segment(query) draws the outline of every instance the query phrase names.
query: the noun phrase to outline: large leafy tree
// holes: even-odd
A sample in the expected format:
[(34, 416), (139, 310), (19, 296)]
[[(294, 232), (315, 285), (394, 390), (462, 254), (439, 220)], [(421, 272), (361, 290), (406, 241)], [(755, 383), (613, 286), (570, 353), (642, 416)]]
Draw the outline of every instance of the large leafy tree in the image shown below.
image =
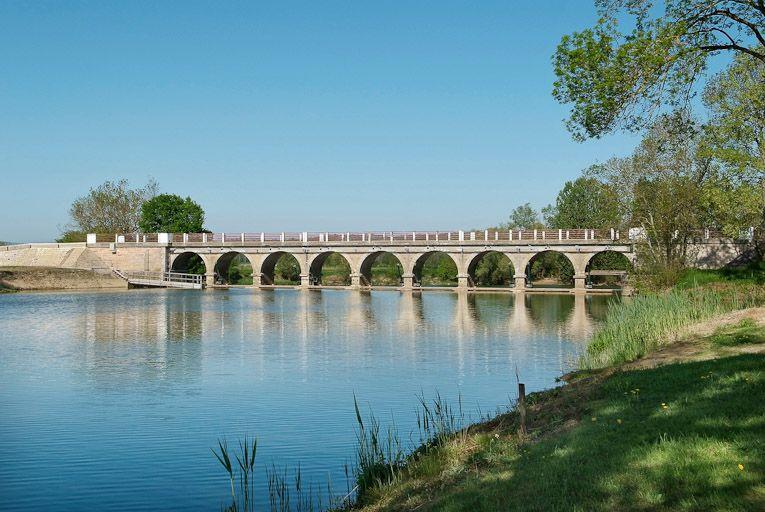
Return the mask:
[(142, 204), (139, 226), (142, 232), (198, 233), (204, 231), (204, 209), (189, 197), (184, 198), (180, 196), (171, 194), (161, 194)]
[(591, 177), (581, 177), (573, 181), (567, 181), (558, 195), (554, 206), (543, 209), (548, 227), (561, 229), (574, 228), (601, 228), (618, 227), (621, 223), (619, 203), (616, 193), (609, 185)]
[(765, 0), (666, 0), (661, 11), (649, 0), (595, 0), (600, 17), (595, 26), (563, 37), (553, 58), (557, 79), (554, 84), (553, 95), (559, 102), (572, 105), (567, 126), (577, 140), (598, 137), (617, 129), (639, 130), (649, 125), (658, 111), (665, 106), (677, 107), (686, 105), (692, 96), (694, 86), (706, 68), (709, 57), (722, 51), (749, 56), (759, 66), (765, 66)]
[(116, 182), (107, 181), (95, 188), (91, 188), (87, 195), (75, 200), (70, 208), (71, 223), (68, 231), (64, 234), (68, 239), (74, 233), (128, 233), (137, 231), (142, 204), (156, 195), (158, 186), (154, 180), (150, 180), (144, 187), (130, 188), (128, 181), (123, 179)]
[(536, 229), (543, 228), (543, 225), (540, 221), (540, 215), (528, 202), (513, 209), (507, 222), (501, 224), (499, 228), (506, 229)]
[[(709, 113), (709, 121), (706, 127), (705, 137), (710, 153), (728, 170), (726, 185), (734, 187), (749, 183), (759, 185), (763, 204), (765, 204), (765, 67), (750, 55), (742, 54), (737, 56), (728, 68), (714, 77), (708, 84), (704, 92), (704, 101)], [(762, 239), (765, 234), (765, 213), (760, 218), (759, 244), (762, 250), (765, 246)], [(736, 208), (742, 203), (737, 201), (733, 203), (720, 202), (721, 207)]]

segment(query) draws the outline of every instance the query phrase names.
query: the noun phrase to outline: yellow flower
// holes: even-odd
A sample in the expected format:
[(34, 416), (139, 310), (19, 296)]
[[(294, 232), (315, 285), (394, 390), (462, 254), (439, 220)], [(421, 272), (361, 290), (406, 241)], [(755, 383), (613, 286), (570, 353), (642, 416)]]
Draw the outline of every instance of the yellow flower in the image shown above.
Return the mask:
[(622, 423), (622, 420), (621, 419), (617, 419), (617, 423), (620, 424)]
[(591, 416), (591, 421), (594, 422), (598, 419), (597, 418), (593, 416), (592, 418)]
[(742, 464), (738, 464), (738, 469), (741, 471), (745, 470), (744, 469), (744, 465)]

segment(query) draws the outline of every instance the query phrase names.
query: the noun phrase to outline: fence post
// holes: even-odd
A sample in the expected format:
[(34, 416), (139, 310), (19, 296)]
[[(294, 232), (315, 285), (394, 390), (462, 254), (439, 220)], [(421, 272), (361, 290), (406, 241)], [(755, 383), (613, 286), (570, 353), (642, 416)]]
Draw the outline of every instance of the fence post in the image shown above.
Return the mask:
[(537, 240), (537, 229), (534, 229), (533, 232), (533, 239), (536, 240)]
[(260, 238), (261, 243), (264, 243), (265, 241), (265, 234), (266, 233), (262, 232), (261, 231)]
[(458, 230), (458, 240), (460, 241), (464, 241), (464, 231), (460, 230), (459, 232)]
[(280, 234), (280, 242), (283, 243), (285, 242), (285, 234), (286, 233), (282, 232)]
[(518, 397), (519, 427), (519, 436), (525, 436), (527, 432), (526, 427), (526, 415), (525, 392), (525, 384), (518, 382)]
[(225, 243), (225, 232), (222, 232), (221, 235), (221, 243)]
[(558, 240), (562, 240), (562, 229), (559, 229), (558, 232)]

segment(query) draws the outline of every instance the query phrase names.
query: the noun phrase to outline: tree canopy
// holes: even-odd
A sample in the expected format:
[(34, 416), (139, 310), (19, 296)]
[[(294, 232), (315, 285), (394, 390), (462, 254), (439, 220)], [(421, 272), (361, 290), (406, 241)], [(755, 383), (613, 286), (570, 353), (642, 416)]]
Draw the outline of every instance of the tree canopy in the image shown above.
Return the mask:
[(765, 3), (761, 0), (665, 0), (663, 13), (655, 14), (658, 10), (651, 0), (595, 0), (600, 17), (595, 26), (562, 37), (553, 58), (554, 68), (557, 78), (553, 87), (553, 95), (559, 102), (572, 105), (567, 126), (577, 140), (596, 138), (617, 129), (639, 130), (647, 126), (662, 107), (676, 108), (687, 105), (700, 75), (705, 71), (710, 55), (723, 52), (745, 55), (765, 67)]
[(548, 227), (560, 229), (575, 228), (604, 228), (617, 227), (621, 225), (619, 202), (615, 192), (612, 187), (592, 177), (580, 177), (573, 181), (566, 182), (563, 188), (558, 194), (555, 205), (543, 209)]
[(189, 197), (184, 198), (173, 194), (160, 194), (142, 204), (139, 225), (141, 231), (148, 232), (193, 233), (198, 233), (204, 231), (204, 209)]
[(154, 180), (150, 180), (144, 187), (130, 188), (127, 180), (122, 179), (116, 182), (107, 181), (95, 188), (91, 188), (87, 195), (75, 200), (70, 208), (71, 223), (69, 233), (130, 233), (138, 230), (140, 212), (142, 203), (156, 195), (158, 186)]
[(539, 214), (528, 202), (513, 209), (507, 222), (501, 224), (499, 228), (506, 229), (535, 229), (543, 227), (541, 223)]

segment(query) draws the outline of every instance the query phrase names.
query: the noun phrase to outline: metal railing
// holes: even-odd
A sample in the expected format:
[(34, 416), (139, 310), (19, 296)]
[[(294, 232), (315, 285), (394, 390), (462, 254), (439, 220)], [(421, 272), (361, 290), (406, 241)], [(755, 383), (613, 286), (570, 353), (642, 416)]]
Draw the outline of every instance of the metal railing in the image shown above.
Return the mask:
[(204, 276), (203, 275), (174, 272), (130, 271), (129, 271), (127, 272), (121, 272), (128, 280), (155, 281), (196, 284), (202, 285)]

